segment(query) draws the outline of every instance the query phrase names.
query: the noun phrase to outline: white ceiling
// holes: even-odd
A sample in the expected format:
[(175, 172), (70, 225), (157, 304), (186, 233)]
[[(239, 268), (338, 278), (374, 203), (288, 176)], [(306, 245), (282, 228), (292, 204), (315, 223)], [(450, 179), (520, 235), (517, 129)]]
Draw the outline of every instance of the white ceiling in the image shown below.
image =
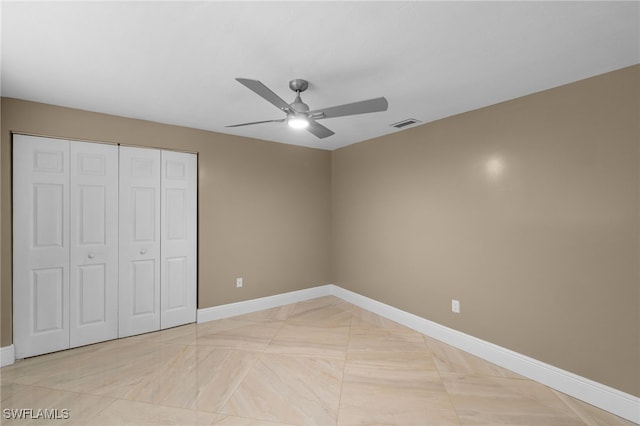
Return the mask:
[[(410, 117), (427, 122), (640, 63), (640, 2), (401, 2), (43, 2), (1, 2), (2, 34), (0, 94), (5, 96), (291, 144), (332, 149), (398, 131), (388, 125)], [(260, 80), (288, 102), (294, 101), (287, 82), (294, 78), (306, 78), (311, 84), (301, 98), (314, 109), (383, 96), (390, 102), (386, 112), (322, 120), (322, 124), (337, 133), (321, 141), (305, 131), (290, 129), (282, 122), (235, 128), (223, 126), (245, 122), (283, 118), (285, 114), (234, 80), (238, 77)]]

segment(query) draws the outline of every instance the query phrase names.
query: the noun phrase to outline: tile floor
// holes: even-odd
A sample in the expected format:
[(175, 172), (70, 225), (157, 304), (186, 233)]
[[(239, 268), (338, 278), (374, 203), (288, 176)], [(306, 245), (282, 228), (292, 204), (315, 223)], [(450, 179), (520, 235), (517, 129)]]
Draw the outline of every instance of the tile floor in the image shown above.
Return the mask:
[[(20, 408), (68, 410), (70, 419), (51, 421), (55, 424), (120, 425), (128, 424), (241, 425), (347, 425), (355, 424), (473, 425), (632, 425), (626, 421), (352, 305), (334, 297), (316, 299), (223, 320), (194, 324), (27, 359), (0, 370), (2, 410)], [(48, 424), (41, 420), (21, 421), (1, 418), (3, 424)]]

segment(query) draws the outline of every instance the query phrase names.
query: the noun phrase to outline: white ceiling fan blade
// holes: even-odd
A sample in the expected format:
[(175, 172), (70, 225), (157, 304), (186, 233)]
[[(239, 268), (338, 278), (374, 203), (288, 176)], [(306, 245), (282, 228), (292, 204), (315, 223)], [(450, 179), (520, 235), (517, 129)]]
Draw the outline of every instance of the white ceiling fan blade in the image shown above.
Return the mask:
[(309, 119), (309, 124), (305, 129), (317, 137), (322, 139), (333, 135), (334, 133), (333, 131), (311, 119)]
[(236, 127), (245, 126), (249, 125), (266, 123), (273, 122), (283, 122), (286, 120), (284, 119), (279, 119), (275, 120), (268, 120), (252, 122), (238, 124), (232, 125), (228, 125), (224, 127)]
[(308, 114), (311, 115), (316, 119), (321, 119), (368, 113), (384, 111), (388, 109), (388, 101), (383, 96), (378, 98), (346, 104), (327, 108), (309, 111)]
[(256, 80), (247, 79), (241, 78), (236, 78), (236, 80), (284, 112), (288, 112), (292, 110), (289, 104), (282, 99), (261, 82)]

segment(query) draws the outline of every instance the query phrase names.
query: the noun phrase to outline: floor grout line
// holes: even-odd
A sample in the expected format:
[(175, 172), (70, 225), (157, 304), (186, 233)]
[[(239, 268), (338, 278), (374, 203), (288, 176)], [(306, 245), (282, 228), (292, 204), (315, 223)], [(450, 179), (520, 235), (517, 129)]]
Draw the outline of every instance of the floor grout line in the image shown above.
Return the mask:
[(340, 384), (340, 390), (338, 400), (338, 406), (336, 414), (336, 425), (340, 424), (339, 423), (340, 415), (342, 404), (342, 398), (344, 386), (346, 368), (348, 360), (348, 351), (350, 341), (354, 315), (353, 310), (351, 310), (351, 315), (349, 327), (349, 332), (347, 340), (345, 347), (345, 354), (342, 373)]

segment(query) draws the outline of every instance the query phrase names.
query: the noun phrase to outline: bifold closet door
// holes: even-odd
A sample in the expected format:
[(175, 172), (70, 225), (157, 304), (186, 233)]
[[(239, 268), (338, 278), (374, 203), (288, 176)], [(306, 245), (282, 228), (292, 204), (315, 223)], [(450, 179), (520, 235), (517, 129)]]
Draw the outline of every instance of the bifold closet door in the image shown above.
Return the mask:
[(69, 348), (69, 255), (69, 141), (20, 135), (13, 135), (13, 282), (14, 344), (17, 359)]
[(119, 336), (123, 337), (194, 322), (196, 318), (197, 265), (196, 252), (197, 244), (196, 211), (197, 157), (193, 154), (142, 148), (120, 147), (120, 276), (119, 285), (120, 313)]
[(196, 222), (197, 212), (196, 190), (197, 182), (197, 158), (195, 154), (166, 151), (162, 151), (161, 207), (161, 328), (168, 328), (196, 321), (197, 261), (197, 226)]
[(119, 336), (124, 337), (160, 329), (160, 180), (161, 154), (159, 150), (128, 147), (121, 146), (119, 150), (120, 169), (119, 190), (119, 258)]
[(197, 157), (193, 154), (19, 135), (13, 135), (13, 298), (14, 340), (17, 359), (189, 323), (196, 321), (197, 257)]
[(83, 142), (70, 142), (70, 245), (71, 249), (70, 262), (70, 346), (74, 347), (117, 338), (118, 334), (118, 146)]
[(14, 340), (17, 358), (21, 358), (111, 339), (117, 337), (118, 224), (117, 171), (118, 167), (117, 146), (20, 135), (13, 135), (14, 207), (13, 283), (14, 295)]

